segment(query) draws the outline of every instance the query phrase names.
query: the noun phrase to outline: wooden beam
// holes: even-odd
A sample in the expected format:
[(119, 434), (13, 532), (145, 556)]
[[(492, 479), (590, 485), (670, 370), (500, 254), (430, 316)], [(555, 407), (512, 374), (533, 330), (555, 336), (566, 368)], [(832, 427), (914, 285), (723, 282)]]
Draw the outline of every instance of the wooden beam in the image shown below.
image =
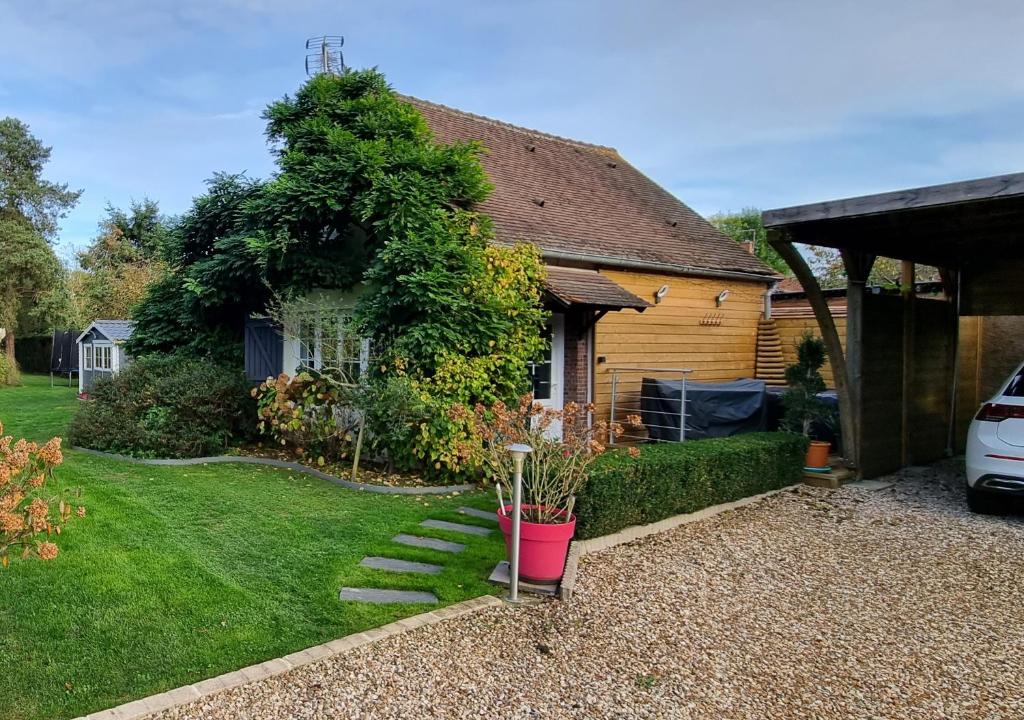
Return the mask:
[(847, 279), (847, 328), (846, 359), (846, 377), (848, 385), (847, 397), (852, 425), (855, 429), (849, 454), (856, 466), (860, 466), (862, 455), (862, 449), (860, 445), (861, 433), (862, 401), (861, 391), (863, 370), (863, 307), (866, 282), (875, 260), (875, 255), (843, 250), (841, 252)]
[(851, 218), (903, 210), (927, 208), (1024, 195), (1024, 172), (999, 176), (849, 198), (765, 211), (762, 215), (765, 227), (779, 227), (791, 224), (838, 218)]
[(904, 467), (913, 463), (910, 449), (911, 431), (910, 408), (912, 396), (914, 357), (914, 293), (915, 263), (904, 260), (901, 265), (901, 294), (903, 301), (902, 345), (902, 387), (901, 410), (901, 462)]
[(846, 360), (835, 323), (820, 286), (804, 258), (791, 242), (776, 231), (768, 231), (769, 242), (792, 270), (806, 292), (807, 298), (814, 312), (822, 338), (825, 344), (832, 370), (838, 398), (841, 431), (844, 455), (849, 462), (855, 465), (857, 461), (858, 435), (849, 383)]

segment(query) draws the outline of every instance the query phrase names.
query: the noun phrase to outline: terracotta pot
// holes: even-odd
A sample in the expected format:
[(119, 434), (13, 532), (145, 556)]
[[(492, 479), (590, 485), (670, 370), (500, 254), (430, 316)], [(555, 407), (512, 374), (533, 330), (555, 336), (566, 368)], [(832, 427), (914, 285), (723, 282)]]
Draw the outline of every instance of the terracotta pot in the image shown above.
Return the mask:
[[(522, 521), (520, 527), (519, 577), (523, 580), (542, 583), (557, 582), (562, 576), (570, 542), (575, 532), (575, 517), (573, 514), (566, 523), (547, 524)], [(497, 513), (499, 525), (505, 537), (509, 560), (511, 563), (512, 505), (506, 505), (504, 510), (506, 514)], [(524, 510), (535, 506), (523, 505)]]
[(828, 457), (829, 457), (830, 443), (821, 441), (812, 440), (807, 451), (805, 461), (805, 467), (812, 468), (824, 468), (829, 466)]

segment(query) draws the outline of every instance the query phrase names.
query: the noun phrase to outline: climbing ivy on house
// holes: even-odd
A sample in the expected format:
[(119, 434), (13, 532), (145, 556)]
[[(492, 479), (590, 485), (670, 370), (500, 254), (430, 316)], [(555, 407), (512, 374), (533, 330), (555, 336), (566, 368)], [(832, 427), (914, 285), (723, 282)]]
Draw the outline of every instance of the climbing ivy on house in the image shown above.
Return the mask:
[(495, 245), (490, 219), (473, 210), (492, 190), (478, 158), (482, 150), (477, 143), (438, 144), (420, 113), (395, 94), (379, 71), (363, 70), (313, 77), (294, 94), (271, 104), (263, 114), (278, 172), (266, 182), (221, 173), (210, 181), (208, 194), (197, 198), (163, 248), (168, 274), (152, 288), (136, 315), (138, 325), (129, 350), (137, 354), (177, 351), (218, 354), (240, 363), (245, 318), (264, 311), (273, 297), (288, 298), (319, 288), (348, 289), (363, 281), (367, 287), (356, 313), (360, 328), (384, 353), (373, 382), (402, 367), (400, 382), (419, 398), (420, 416), (410, 416), (398, 451), (413, 454), (436, 471), (459, 466), (453, 438), (463, 431), (446, 419), (451, 405), (513, 399), (526, 388), (526, 363), (541, 354), (544, 317), (540, 302), (543, 267), (535, 247)]

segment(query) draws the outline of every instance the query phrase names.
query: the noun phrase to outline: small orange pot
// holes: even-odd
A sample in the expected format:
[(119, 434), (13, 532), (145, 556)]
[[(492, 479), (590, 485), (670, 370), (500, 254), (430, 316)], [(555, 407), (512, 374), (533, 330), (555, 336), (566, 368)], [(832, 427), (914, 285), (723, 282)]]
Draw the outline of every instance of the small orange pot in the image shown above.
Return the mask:
[(824, 468), (829, 466), (828, 458), (829, 456), (830, 443), (821, 441), (812, 440), (807, 451), (805, 461), (805, 467), (812, 468)]

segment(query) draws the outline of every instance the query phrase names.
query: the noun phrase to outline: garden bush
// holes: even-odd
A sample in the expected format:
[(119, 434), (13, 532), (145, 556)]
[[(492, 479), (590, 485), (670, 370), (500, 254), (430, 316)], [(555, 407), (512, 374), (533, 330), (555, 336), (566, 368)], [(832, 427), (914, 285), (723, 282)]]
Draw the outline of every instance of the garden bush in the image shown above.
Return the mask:
[(83, 403), (73, 419), (69, 431), (69, 440), (73, 445), (142, 457), (195, 457), (216, 454), (228, 446), (232, 440), (250, 437), (256, 425), (255, 401), (249, 396), (249, 386), (240, 370), (225, 367), (207, 359), (184, 358), (172, 355), (141, 358), (111, 378), (100, 380), (90, 389), (90, 400)]
[(650, 523), (678, 514), (692, 512), (717, 504), (732, 501), (800, 482), (807, 442), (803, 436), (790, 433), (753, 433), (734, 437), (644, 446), (636, 457), (624, 450), (609, 451), (595, 460), (576, 504), (578, 538), (590, 538), (614, 532), (629, 526)]

